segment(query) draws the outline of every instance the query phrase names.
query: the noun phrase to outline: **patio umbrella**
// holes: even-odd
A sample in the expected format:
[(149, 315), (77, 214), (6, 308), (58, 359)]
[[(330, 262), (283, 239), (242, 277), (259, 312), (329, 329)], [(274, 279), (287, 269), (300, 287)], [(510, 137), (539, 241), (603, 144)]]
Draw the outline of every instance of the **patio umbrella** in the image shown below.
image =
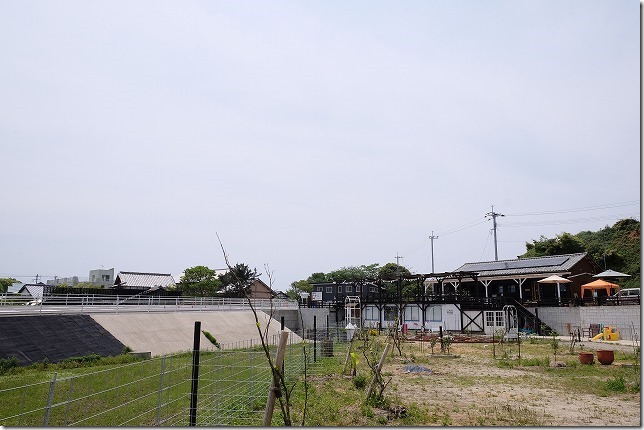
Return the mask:
[(568, 283), (573, 282), (570, 280), (557, 275), (552, 275), (548, 277), (537, 281), (539, 283), (545, 283), (556, 284), (557, 286), (557, 295), (559, 300), (561, 300), (560, 285), (562, 283)]
[(611, 269), (609, 269), (605, 271), (600, 273), (593, 276), (595, 278), (615, 278), (626, 277), (630, 277), (630, 275), (615, 271)]

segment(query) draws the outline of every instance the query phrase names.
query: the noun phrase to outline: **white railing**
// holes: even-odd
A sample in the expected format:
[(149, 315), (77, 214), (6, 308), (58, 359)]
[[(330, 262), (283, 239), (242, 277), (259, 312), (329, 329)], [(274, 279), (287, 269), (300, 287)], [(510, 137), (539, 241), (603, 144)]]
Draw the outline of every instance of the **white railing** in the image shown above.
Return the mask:
[[(188, 297), (171, 297), (138, 295), (134, 296), (104, 295), (49, 295), (37, 300), (28, 296), (24, 296), (1, 294), (0, 299), (0, 316), (23, 314), (53, 314), (104, 313), (139, 312), (170, 312), (238, 309), (249, 309), (248, 300), (243, 298)], [(298, 309), (298, 304), (296, 300), (266, 299), (250, 299), (253, 306), (257, 310), (280, 309)]]

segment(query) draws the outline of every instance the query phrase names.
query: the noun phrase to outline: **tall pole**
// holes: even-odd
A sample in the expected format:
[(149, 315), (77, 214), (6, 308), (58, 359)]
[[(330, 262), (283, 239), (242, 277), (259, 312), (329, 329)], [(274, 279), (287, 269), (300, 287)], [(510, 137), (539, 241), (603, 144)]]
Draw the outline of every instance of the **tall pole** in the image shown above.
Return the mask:
[(434, 272), (434, 239), (437, 239), (438, 237), (439, 236), (434, 236), (433, 230), (432, 233), (429, 237), (431, 241), (431, 269), (433, 274)]
[(501, 216), (505, 216), (505, 215), (498, 213), (494, 212), (494, 208), (492, 204), (492, 211), (486, 214), (486, 216), (492, 217), (493, 223), (494, 242), (495, 254), (495, 261), (498, 261), (498, 256), (497, 237), (497, 228), (496, 217)]

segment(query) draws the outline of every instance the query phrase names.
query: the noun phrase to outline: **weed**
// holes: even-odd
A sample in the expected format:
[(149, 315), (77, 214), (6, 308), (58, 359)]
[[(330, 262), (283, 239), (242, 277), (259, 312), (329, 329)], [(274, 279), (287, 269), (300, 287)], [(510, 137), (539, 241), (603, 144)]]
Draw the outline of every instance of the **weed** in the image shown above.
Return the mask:
[(362, 374), (358, 374), (360, 375), (356, 375), (353, 379), (353, 384), (355, 388), (359, 389), (363, 389), (366, 387), (367, 381), (367, 377)]
[(625, 380), (623, 376), (617, 376), (610, 380), (605, 383), (606, 390), (607, 389), (611, 391), (621, 392), (625, 392), (626, 391), (626, 387)]

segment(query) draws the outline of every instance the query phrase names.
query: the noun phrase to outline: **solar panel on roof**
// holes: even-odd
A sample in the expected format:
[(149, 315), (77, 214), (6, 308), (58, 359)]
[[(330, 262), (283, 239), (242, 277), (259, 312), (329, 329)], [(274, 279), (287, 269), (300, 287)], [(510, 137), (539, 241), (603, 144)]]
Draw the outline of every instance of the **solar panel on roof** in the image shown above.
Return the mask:
[(554, 257), (549, 257), (526, 259), (522, 259), (507, 261), (500, 261), (484, 263), (476, 263), (467, 267), (467, 271), (485, 271), (508, 270), (524, 269), (538, 267), (542, 267), (559, 266), (566, 262), (571, 257), (567, 256), (556, 256)]

